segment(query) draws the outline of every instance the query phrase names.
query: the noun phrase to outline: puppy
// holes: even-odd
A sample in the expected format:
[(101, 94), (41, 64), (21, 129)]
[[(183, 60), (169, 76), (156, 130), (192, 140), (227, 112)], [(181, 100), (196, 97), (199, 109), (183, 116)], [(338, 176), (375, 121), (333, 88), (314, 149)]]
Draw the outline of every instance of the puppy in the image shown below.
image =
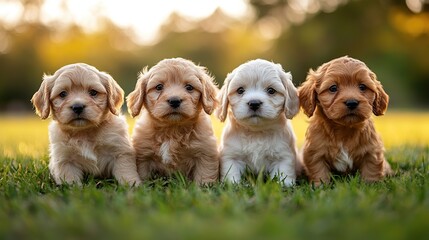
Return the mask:
[(316, 71), (310, 70), (306, 80), (299, 89), (299, 97), (302, 109), (307, 116), (311, 118), (306, 134), (306, 139), (303, 149), (303, 156), (304, 166), (310, 181), (318, 185), (330, 182), (330, 172), (350, 173), (359, 170), (362, 178), (369, 182), (378, 181), (391, 172), (390, 166), (384, 157), (384, 149), (380, 137), (376, 132), (371, 117), (373, 112), (376, 116), (383, 115), (387, 108), (389, 98), (383, 89), (375, 74), (361, 61), (345, 56), (331, 61), (320, 66)]
[(299, 112), (299, 103), (297, 91), (292, 82), (292, 75), (283, 71), (282, 66), (265, 60), (258, 59), (244, 63), (228, 74), (219, 95), (221, 105), (216, 114), (223, 123), (228, 115), (228, 120), (222, 134), (222, 139), (220, 148), (221, 168), (221, 179), (228, 182), (238, 183), (246, 167), (255, 172), (266, 170), (273, 177), (277, 176), (285, 186), (293, 185), (296, 177), (295, 168), (297, 158), (296, 139), (291, 124), (287, 119), (291, 119)]
[(219, 163), (216, 143), (209, 114), (213, 112), (217, 104), (216, 95), (218, 89), (204, 67), (197, 66), (193, 62), (180, 58), (162, 60), (148, 71), (146, 67), (139, 77), (134, 91), (127, 96), (127, 103), (130, 114), (134, 117), (141, 114), (134, 127), (132, 138), (132, 142), (137, 154), (138, 173), (142, 179), (146, 179), (155, 174), (164, 175), (169, 175), (174, 172), (180, 172), (188, 178), (200, 184), (213, 182), (217, 181), (219, 173)]
[(137, 173), (134, 151), (128, 136), (128, 129), (125, 119), (119, 116), (120, 108), (123, 102), (124, 92), (111, 76), (106, 73), (98, 71), (95, 67), (82, 63), (65, 65), (52, 75), (45, 75), (39, 90), (34, 95), (31, 100), (38, 115), (43, 119), (47, 119), (51, 112), (53, 120), (49, 127), (50, 149), (50, 156), (49, 169), (56, 183), (81, 184), (84, 173), (93, 174), (97, 176), (114, 176), (120, 184), (138, 185), (141, 181)]

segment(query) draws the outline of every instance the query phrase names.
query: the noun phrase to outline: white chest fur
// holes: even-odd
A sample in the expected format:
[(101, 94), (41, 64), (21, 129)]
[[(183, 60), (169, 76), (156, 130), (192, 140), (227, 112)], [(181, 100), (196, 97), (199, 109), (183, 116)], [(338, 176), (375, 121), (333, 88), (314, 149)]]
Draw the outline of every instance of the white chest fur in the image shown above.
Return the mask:
[(342, 146), (335, 160), (334, 165), (335, 169), (341, 172), (346, 172), (347, 170), (351, 170), (353, 167), (353, 160), (349, 155), (347, 151)]
[[(76, 139), (72, 139), (70, 140), (62, 143), (65, 148), (69, 153), (72, 156), (81, 156), (77, 158), (83, 157), (82, 158), (90, 161), (97, 162), (97, 155), (94, 148), (94, 144), (85, 140)], [(63, 151), (65, 150), (61, 150), (59, 151)]]
[(293, 151), (287, 143), (287, 141), (282, 134), (280, 132), (276, 133), (252, 136), (243, 135), (239, 135), (233, 139), (229, 139), (226, 149), (223, 153), (225, 155), (230, 159), (237, 159), (245, 162), (247, 166), (256, 171), (259, 171), (263, 169), (268, 169), (274, 163), (286, 159), (293, 159)]
[(84, 143), (80, 146), (81, 154), (84, 158), (94, 161), (97, 161), (97, 156), (92, 145), (90, 144)]
[(165, 164), (167, 164), (171, 162), (172, 158), (171, 159), (170, 148), (170, 144), (167, 140), (165, 143), (164, 141), (160, 147), (159, 153), (162, 159), (162, 162)]

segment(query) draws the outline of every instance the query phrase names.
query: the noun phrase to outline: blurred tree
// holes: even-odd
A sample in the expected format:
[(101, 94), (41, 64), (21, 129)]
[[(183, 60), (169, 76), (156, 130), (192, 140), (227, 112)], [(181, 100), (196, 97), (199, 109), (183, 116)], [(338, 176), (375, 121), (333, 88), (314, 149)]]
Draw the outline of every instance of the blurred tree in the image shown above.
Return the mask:
[[(429, 107), (429, 95), (424, 93), (429, 89), (429, 60), (427, 56), (429, 49), (429, 12), (425, 11), (418, 14), (412, 14), (404, 1), (375, 1), (371, 0), (351, 1), (331, 0), (333, 1), (317, 0), (302, 1), (294, 0), (267, 0), (261, 1), (251, 0), (251, 4), (258, 9), (256, 22), (269, 17), (277, 18), (288, 22), (288, 26), (277, 40), (275, 46), (270, 50), (272, 59), (279, 62), (292, 71), (296, 83), (303, 82), (310, 67), (314, 69), (326, 61), (346, 54), (362, 60), (376, 73), (391, 97), (391, 106), (400, 107)], [(313, 2), (320, 11), (315, 12), (310, 5), (295, 5), (299, 2)], [(292, 21), (301, 14), (305, 21)]]
[(0, 107), (6, 107), (4, 103), (8, 103), (10, 107), (21, 109), (28, 109), (27, 104), (30, 98), (28, 97), (30, 91), (35, 89), (40, 83), (41, 76), (40, 69), (43, 69), (39, 59), (37, 48), (38, 43), (42, 42), (49, 31), (48, 29), (38, 24), (27, 24), (24, 26), (20, 26), (19, 31), (11, 31), (7, 37), (9, 42), (8, 50), (7, 54), (0, 54), (0, 72), (2, 73), (0, 77)]
[(348, 55), (362, 60), (376, 73), (391, 97), (391, 106), (398, 107), (429, 108), (429, 78), (429, 13), (425, 4), (418, 13), (411, 12), (405, 1), (397, 0), (272, 0), (250, 1), (251, 6), (255, 9), (255, 17), (251, 19), (238, 19), (230, 17), (219, 10), (200, 22), (173, 13), (162, 28), (160, 41), (152, 45), (144, 46), (137, 45), (132, 39), (132, 32), (127, 29), (122, 29), (106, 19), (99, 19), (100, 27), (96, 32), (88, 33), (74, 25), (60, 28), (44, 25), (38, 21), (42, 0), (24, 0), (31, 10), (24, 11), (19, 24), (13, 28), (0, 25), (0, 111), (18, 107), (29, 110), (32, 106), (29, 102), (32, 95), (39, 87), (43, 73), (52, 73), (63, 65), (75, 62), (85, 62), (111, 74), (128, 93), (134, 88), (138, 72), (146, 65), (150, 67), (164, 58), (179, 57), (187, 58), (207, 68), (215, 77), (220, 86), (227, 74), (240, 64), (253, 58), (263, 58), (281, 63), (285, 70), (292, 72), (295, 84), (299, 85), (304, 80), (309, 69), (317, 67), (330, 59), (344, 55)]

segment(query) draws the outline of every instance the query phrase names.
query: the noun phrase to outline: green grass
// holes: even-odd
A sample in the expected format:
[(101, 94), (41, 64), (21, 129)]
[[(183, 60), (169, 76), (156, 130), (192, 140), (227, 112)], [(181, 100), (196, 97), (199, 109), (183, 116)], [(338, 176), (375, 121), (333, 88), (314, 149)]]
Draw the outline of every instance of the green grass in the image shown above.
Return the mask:
[[(34, 139), (36, 147), (27, 142), (24, 149), (10, 146), (0, 154), (0, 239), (135, 239), (302, 239), (426, 239), (429, 232), (429, 147), (425, 145), (411, 145), (406, 143), (387, 149), (386, 156), (395, 171), (396, 175), (378, 183), (368, 184), (360, 181), (359, 176), (335, 177), (331, 185), (314, 188), (302, 178), (294, 188), (283, 188), (274, 181), (264, 179), (262, 176), (247, 176), (242, 184), (234, 186), (219, 184), (209, 187), (199, 187), (179, 176), (152, 180), (137, 188), (120, 187), (115, 180), (86, 178), (82, 187), (72, 186), (56, 186), (49, 175), (47, 149), (30, 154), (25, 149), (39, 148)], [(26, 141), (37, 136), (26, 136)], [(20, 130), (24, 132), (26, 127), (21, 125)], [(15, 141), (19, 142), (10, 136), (10, 141)], [(21, 121), (15, 121), (19, 126)]]
[(0, 238), (76, 239), (81, 238), (156, 238), (185, 239), (252, 238), (309, 238), (326, 239), (337, 238), (360, 239), (422, 239), (427, 236), (429, 219), (429, 185), (428, 148), (403, 148), (389, 151), (387, 157), (397, 172), (396, 176), (375, 184), (366, 184), (360, 181), (358, 176), (350, 177), (336, 177), (333, 184), (320, 188), (314, 188), (303, 180), (294, 188), (284, 189), (275, 182), (256, 177), (250, 176), (239, 186), (226, 186), (222, 184), (201, 188), (179, 177), (152, 180), (145, 183), (142, 187), (131, 189), (120, 186), (113, 180), (87, 178), (83, 187), (69, 186), (56, 186), (50, 178), (47, 167), (47, 158), (40, 160), (22, 157), (15, 159), (3, 157), (0, 162), (3, 167), (0, 171)]

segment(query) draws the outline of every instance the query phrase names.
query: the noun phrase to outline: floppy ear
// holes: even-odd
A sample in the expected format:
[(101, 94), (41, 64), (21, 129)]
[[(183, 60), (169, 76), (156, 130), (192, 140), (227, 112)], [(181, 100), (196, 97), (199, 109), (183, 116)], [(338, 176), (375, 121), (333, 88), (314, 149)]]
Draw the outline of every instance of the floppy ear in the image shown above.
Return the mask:
[(321, 80), (324, 76), (327, 70), (331, 64), (331, 62), (327, 62), (329, 63), (325, 63), (321, 66), (315, 71), (311, 69), (310, 70), (306, 78), (306, 81), (302, 83), (302, 84), (298, 89), (298, 94), (301, 106), (307, 116), (310, 117), (312, 116), (315, 110), (317, 102), (317, 97), (316, 86), (317, 82)]
[(123, 90), (113, 78), (108, 74), (107, 73), (98, 71), (97, 73), (102, 80), (103, 84), (105, 87), (107, 92), (108, 104), (109, 109), (113, 114), (117, 115), (120, 113), (120, 109), (124, 101), (124, 92)]
[(235, 75), (234, 70), (233, 72), (229, 73), (224, 81), (222, 88), (221, 88), (217, 98), (221, 105), (220, 106), (216, 111), (216, 115), (222, 123), (223, 122), (224, 122), (227, 116), (228, 109), (229, 103), (228, 97), (229, 85), (231, 81)]
[(377, 79), (376, 75), (375, 74), (371, 72), (370, 75), (371, 79), (376, 83), (377, 90), (375, 99), (373, 103), (373, 113), (377, 116), (384, 115), (384, 114), (387, 109), (388, 104), (389, 100), (389, 96), (387, 94), (384, 90), (381, 84)]
[(134, 117), (140, 114), (140, 112), (143, 107), (145, 98), (145, 94), (147, 85), (149, 78), (149, 74), (147, 71), (147, 67), (146, 66), (140, 74), (135, 88), (134, 91), (129, 94), (126, 99), (127, 100), (127, 104), (128, 110), (132, 117)]
[(290, 72), (284, 72), (281, 65), (277, 63), (278, 69), (278, 73), (282, 82), (286, 90), (285, 100), (284, 111), (285, 109), (285, 114), (288, 119), (292, 119), (299, 111), (299, 100), (297, 90), (292, 81), (292, 76)]
[(43, 120), (49, 117), (51, 105), (50, 102), (50, 93), (52, 89), (53, 85), (53, 82), (56, 77), (57, 76), (45, 75), (44, 74), (42, 83), (39, 89), (33, 96), (31, 100), (35, 108), (36, 112), (36, 114), (40, 116)]
[(312, 116), (315, 110), (316, 106), (316, 86), (315, 88), (316, 82), (316, 78), (315, 74), (313, 70), (310, 70), (309, 74), (307, 76), (306, 80), (298, 89), (298, 93), (300, 104), (304, 112), (308, 117)]
[(218, 103), (216, 96), (218, 89), (214, 83), (213, 82), (214, 79), (208, 73), (205, 67), (199, 67), (199, 75), (198, 77), (202, 83), (203, 87), (203, 90), (201, 98), (202, 99), (202, 103), (204, 110), (207, 114), (211, 115), (216, 107), (217, 107)]

